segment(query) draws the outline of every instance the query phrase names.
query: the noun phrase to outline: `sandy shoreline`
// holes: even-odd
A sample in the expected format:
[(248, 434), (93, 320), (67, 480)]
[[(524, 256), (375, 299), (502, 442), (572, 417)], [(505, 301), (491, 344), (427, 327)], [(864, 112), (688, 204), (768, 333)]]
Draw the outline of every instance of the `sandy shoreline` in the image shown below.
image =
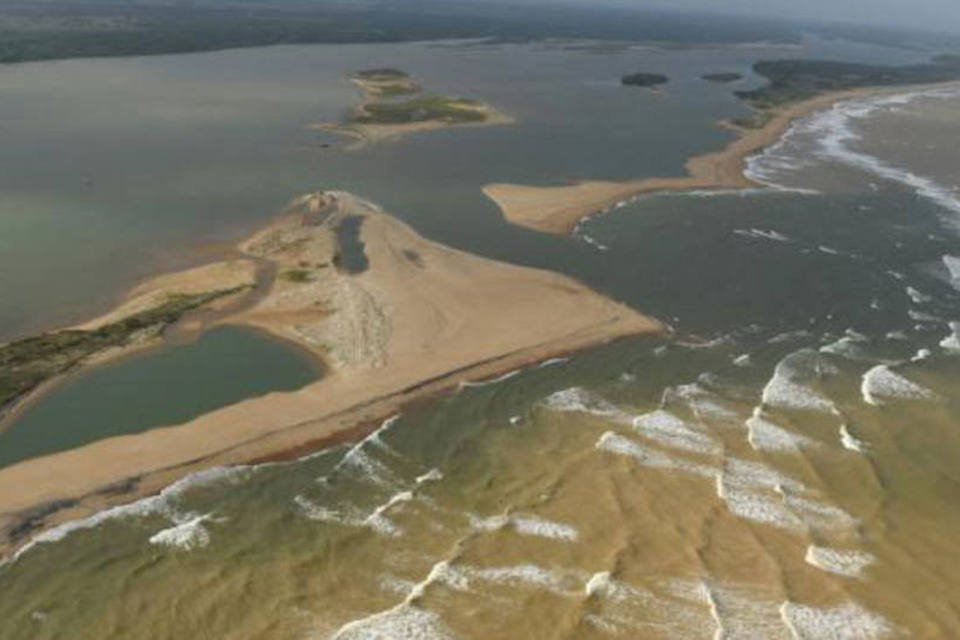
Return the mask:
[[(209, 325), (232, 324), (260, 329), (301, 346), (328, 364), (328, 375), (296, 392), (271, 394), (231, 405), (182, 424), (98, 441), (83, 447), (30, 460), (0, 470), (0, 527), (5, 533), (0, 552), (8, 552), (39, 531), (156, 492), (188, 474), (214, 466), (287, 458), (359, 435), (409, 404), (458, 387), (462, 382), (486, 379), (551, 358), (628, 336), (664, 332), (664, 326), (559, 274), (504, 264), (445, 247), (421, 237), (403, 223), (347, 193), (302, 198), (298, 215), (288, 215), (243, 243), (240, 249), (254, 260), (271, 261), (278, 273), (268, 293), (238, 311), (213, 317)], [(336, 268), (335, 228), (328, 225), (339, 216), (362, 216), (361, 236), (369, 263), (369, 269), (353, 275)], [(184, 280), (180, 273), (158, 279), (166, 288), (204, 281), (203, 286), (218, 286), (223, 280), (249, 277), (250, 265), (222, 262)], [(316, 199), (333, 197), (339, 212), (310, 219), (322, 208)], [(127, 305), (158, 289), (147, 284)]]
[(918, 85), (859, 89), (829, 93), (778, 110), (766, 125), (754, 131), (723, 125), (734, 129), (740, 135), (723, 150), (692, 157), (686, 162), (686, 176), (666, 178), (650, 178), (622, 181), (586, 181), (569, 185), (545, 187), (502, 183), (490, 184), (483, 187), (483, 193), (495, 203), (509, 222), (542, 232), (560, 234), (571, 234), (581, 220), (608, 209), (625, 200), (644, 194), (659, 192), (677, 192), (703, 190), (734, 190), (762, 186), (749, 179), (744, 173), (749, 158), (777, 142), (796, 121), (845, 100), (928, 88), (932, 85)]

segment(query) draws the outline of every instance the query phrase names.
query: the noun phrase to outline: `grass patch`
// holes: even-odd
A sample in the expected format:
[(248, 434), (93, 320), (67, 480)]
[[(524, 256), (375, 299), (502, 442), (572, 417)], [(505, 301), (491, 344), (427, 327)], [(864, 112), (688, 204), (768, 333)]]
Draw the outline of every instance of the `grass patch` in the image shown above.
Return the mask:
[(436, 121), (450, 123), (465, 123), (486, 121), (487, 115), (478, 101), (441, 96), (426, 96), (398, 102), (376, 102), (365, 105), (352, 116), (350, 122), (354, 124), (405, 124)]
[(297, 283), (305, 283), (313, 281), (313, 275), (311, 271), (306, 269), (293, 269), (282, 272), (281, 276), (282, 278), (290, 282)]
[(177, 295), (158, 306), (127, 317), (94, 330), (61, 330), (19, 340), (0, 346), (0, 410), (46, 381), (75, 367), (91, 356), (107, 349), (127, 345), (134, 335), (145, 331), (158, 333), (188, 312), (221, 297), (240, 291), (243, 287), (195, 295)]

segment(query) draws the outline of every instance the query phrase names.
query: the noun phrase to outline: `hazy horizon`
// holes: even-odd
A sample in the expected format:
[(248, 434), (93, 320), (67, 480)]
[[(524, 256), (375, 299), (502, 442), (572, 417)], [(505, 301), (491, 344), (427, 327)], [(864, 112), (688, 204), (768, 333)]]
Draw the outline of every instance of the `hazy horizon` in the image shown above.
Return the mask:
[[(807, 0), (800, 4), (792, 0), (563, 0), (563, 4), (700, 12), (706, 12), (724, 15), (822, 22), (837, 22), (895, 29), (908, 28), (960, 34), (960, 4), (954, 0), (871, 0), (868, 13), (862, 0)], [(553, 0), (508, 0), (517, 3), (558, 4)]]

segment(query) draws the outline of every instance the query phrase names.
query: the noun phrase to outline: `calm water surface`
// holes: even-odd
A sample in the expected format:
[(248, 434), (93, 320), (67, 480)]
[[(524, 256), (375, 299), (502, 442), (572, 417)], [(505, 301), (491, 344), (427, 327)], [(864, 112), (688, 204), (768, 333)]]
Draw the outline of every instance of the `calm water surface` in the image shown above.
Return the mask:
[(270, 392), (296, 390), (320, 376), (318, 365), (298, 349), (249, 330), (231, 327), (210, 330), (195, 342), (149, 352), (73, 376), (25, 411), (8, 430), (0, 432), (0, 467), (33, 457), (73, 448), (105, 437), (136, 433), (158, 426), (176, 424), (223, 406)]

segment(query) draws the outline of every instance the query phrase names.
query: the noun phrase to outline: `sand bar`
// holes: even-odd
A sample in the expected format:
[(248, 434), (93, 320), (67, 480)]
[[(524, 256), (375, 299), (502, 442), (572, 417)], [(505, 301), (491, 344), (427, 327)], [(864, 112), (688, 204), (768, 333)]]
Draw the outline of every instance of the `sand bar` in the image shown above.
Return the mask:
[[(256, 327), (301, 345), (326, 361), (329, 375), (297, 392), (271, 394), (223, 408), (182, 424), (109, 439), (0, 469), (0, 526), (5, 534), (0, 550), (8, 552), (24, 540), (22, 523), (31, 521), (30, 533), (156, 492), (189, 473), (214, 466), (281, 457), (287, 452), (316, 450), (345, 437), (354, 437), (407, 404), (458, 386), (461, 382), (489, 378), (545, 359), (628, 336), (665, 331), (662, 325), (559, 274), (501, 263), (458, 251), (425, 239), (377, 207), (345, 193), (311, 195), (298, 202), (296, 210), (244, 242), (240, 249), (254, 260), (272, 262), (278, 271), (270, 290), (253, 305), (214, 321)], [(361, 236), (369, 267), (354, 275), (337, 268), (336, 222), (346, 216), (362, 217)], [(234, 261), (196, 271), (214, 288), (221, 284), (215, 274), (231, 279), (249, 277), (249, 266)], [(134, 299), (153, 289), (145, 284)], [(166, 287), (177, 277), (163, 276)]]
[(546, 233), (571, 234), (582, 219), (613, 207), (618, 203), (643, 194), (666, 191), (722, 190), (761, 187), (744, 175), (747, 159), (778, 141), (796, 120), (828, 108), (840, 101), (874, 95), (922, 90), (932, 85), (905, 86), (857, 89), (826, 94), (779, 109), (761, 129), (746, 129), (723, 125), (738, 132), (738, 137), (722, 151), (692, 157), (686, 164), (687, 176), (668, 178), (650, 178), (622, 181), (587, 181), (561, 186), (536, 186), (500, 183), (485, 185), (483, 193), (497, 204), (505, 218), (511, 223)]

